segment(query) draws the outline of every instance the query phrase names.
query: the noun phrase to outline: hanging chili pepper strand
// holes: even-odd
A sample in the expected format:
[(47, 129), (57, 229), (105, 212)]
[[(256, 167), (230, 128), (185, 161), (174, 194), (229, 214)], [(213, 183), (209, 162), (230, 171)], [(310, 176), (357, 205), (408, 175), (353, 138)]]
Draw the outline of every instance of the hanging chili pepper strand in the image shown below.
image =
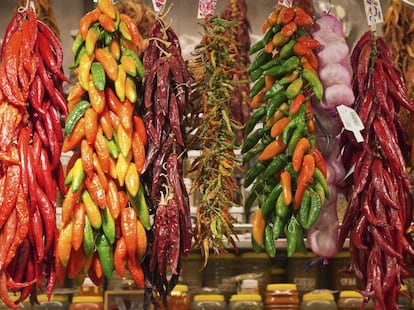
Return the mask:
[[(232, 55), (234, 62), (238, 65), (234, 69), (233, 75), (234, 85), (234, 91), (232, 92), (231, 109), (231, 115), (232, 119), (242, 125), (246, 123), (250, 115), (251, 111), (249, 104), (249, 94), (250, 90), (249, 77), (246, 71), (250, 63), (249, 51), (250, 47), (250, 38), (249, 34), (250, 28), (250, 23), (247, 17), (247, 5), (245, 0), (228, 0), (225, 8), (221, 15), (222, 19), (235, 21), (237, 24), (233, 27), (229, 27), (226, 32), (237, 51), (232, 51)], [(243, 133), (240, 129), (237, 133), (237, 142), (241, 144)]]
[[(147, 187), (147, 192), (151, 202), (150, 211), (155, 215), (151, 244), (152, 255), (148, 257), (145, 268), (152, 287), (164, 301), (177, 282), (180, 274), (181, 260), (189, 254), (191, 247), (192, 230), (190, 216), (190, 210), (188, 194), (183, 179), (183, 164), (186, 148), (182, 123), (185, 109), (189, 102), (191, 80), (181, 53), (181, 49), (178, 38), (173, 29), (165, 21), (167, 12), (162, 11), (157, 17), (149, 37), (149, 42), (143, 54), (143, 63), (146, 70), (143, 81), (144, 93), (144, 117), (148, 139), (148, 146), (147, 155), (143, 170)], [(151, 296), (153, 292), (150, 287), (147, 291), (147, 297)], [(172, 276), (168, 279), (168, 270), (171, 270)]]
[[(1, 162), (2, 170), (1, 174), (2, 210), (0, 217), (1, 253), (0, 264), (1, 292), (0, 297), (10, 308), (18, 308), (20, 302), (29, 297), (32, 303), (36, 303), (38, 289), (42, 290), (46, 282), (46, 296), (50, 297), (56, 281), (56, 272), (54, 262), (54, 255), (57, 238), (56, 215), (57, 193), (64, 194), (64, 178), (62, 165), (60, 160), (63, 138), (61, 124), (61, 119), (66, 117), (68, 110), (66, 101), (63, 94), (63, 82), (68, 82), (62, 71), (63, 52), (59, 40), (48, 26), (37, 18), (31, 9), (19, 8), (7, 27), (1, 50), (1, 60), (0, 69), (2, 76), (0, 83), (1, 93)], [(16, 301), (12, 302), (7, 293), (8, 289), (20, 294)]]
[(147, 251), (147, 232), (151, 227), (141, 175), (143, 171), (147, 138), (143, 121), (138, 109), (141, 103), (139, 86), (144, 74), (144, 69), (138, 54), (142, 41), (136, 25), (130, 22), (129, 17), (119, 14), (111, 0), (98, 0), (96, 8), (84, 15), (79, 22), (79, 31), (72, 45), (74, 61), (71, 67), (77, 72), (77, 81), (68, 95), (69, 114), (65, 123), (65, 137), (62, 148), (65, 152), (74, 151), (67, 167), (65, 182), (65, 195), (62, 205), (62, 220), (56, 254), (56, 266), (61, 271), (59, 281), (66, 275), (81, 284), (87, 274), (96, 285), (102, 284), (103, 280), (111, 278), (114, 270), (123, 278), (127, 269), (138, 287), (144, 288), (144, 274), (140, 264)]
[(233, 72), (236, 65), (232, 53), (237, 50), (234, 43), (225, 33), (227, 28), (235, 26), (235, 22), (224, 20), (215, 16), (203, 22), (204, 35), (200, 44), (194, 51), (195, 58), (188, 61), (190, 71), (195, 80), (192, 103), (189, 107), (188, 127), (195, 130), (189, 134), (189, 148), (200, 150), (200, 155), (191, 163), (190, 172), (195, 172), (193, 183), (193, 190), (198, 189), (201, 194), (201, 200), (197, 208), (197, 221), (195, 227), (195, 246), (202, 249), (204, 256), (204, 264), (207, 263), (210, 246), (214, 252), (225, 252), (225, 238), (229, 245), (237, 248), (233, 238), (235, 234), (233, 224), (234, 220), (229, 213), (229, 208), (238, 205), (235, 194), (239, 188), (234, 175), (240, 164), (234, 153), (237, 148), (235, 131), (241, 129), (231, 118), (231, 95), (234, 89)]
[(406, 138), (405, 131), (399, 119), (398, 112), (401, 106), (414, 112), (414, 103), (408, 99), (406, 89), (402, 81), (400, 70), (394, 64), (384, 39), (368, 31), (358, 40), (351, 54), (351, 65), (354, 73), (352, 83), (356, 99), (354, 107), (365, 127), (362, 132), (363, 142), (357, 143), (352, 135), (346, 132), (342, 135), (343, 151), (343, 162), (347, 170), (354, 166), (353, 172), (347, 180), (346, 187), (348, 204), (340, 230), (339, 243), (342, 247), (345, 238), (349, 236), (351, 257), (350, 268), (362, 281), (363, 287), (362, 293), (367, 303), (372, 298), (377, 309), (398, 309), (397, 298), (401, 291), (401, 276), (409, 273), (405, 266), (405, 254), (414, 257), (411, 237), (412, 201), (412, 194), (404, 156), (406, 152), (404, 148)]
[(244, 203), (245, 213), (249, 215), (253, 203), (257, 200), (259, 208), (255, 212), (252, 224), (252, 246), (255, 251), (260, 251), (263, 247), (271, 257), (275, 255), (275, 242), (285, 231), (288, 243), (287, 250), (288, 256), (292, 256), (296, 251), (305, 251), (304, 232), (316, 223), (326, 199), (330, 195), (326, 182), (326, 171), (325, 162), (315, 144), (315, 128), (313, 110), (310, 102), (311, 96), (319, 100), (323, 97), (323, 88), (317, 72), (319, 64), (315, 52), (320, 46), (318, 41), (310, 37), (309, 31), (314, 22), (311, 16), (298, 6), (287, 7), (279, 4), (267, 17), (263, 24), (263, 37), (251, 46), (250, 53), (257, 55), (248, 69), (250, 77), (254, 83), (250, 91), (251, 107), (255, 109), (245, 127), (245, 140), (242, 147), (243, 160), (246, 165), (251, 164), (245, 175), (244, 186), (252, 188)]

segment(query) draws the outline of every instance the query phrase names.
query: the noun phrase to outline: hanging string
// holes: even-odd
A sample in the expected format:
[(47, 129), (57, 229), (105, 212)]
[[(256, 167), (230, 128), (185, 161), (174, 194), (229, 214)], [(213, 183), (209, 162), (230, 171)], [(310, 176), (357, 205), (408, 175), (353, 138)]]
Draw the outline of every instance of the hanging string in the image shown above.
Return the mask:
[(26, 6), (22, 6), (18, 7), (17, 12), (22, 13), (30, 9), (36, 14), (36, 10), (35, 5), (33, 0), (27, 0), (26, 2)]

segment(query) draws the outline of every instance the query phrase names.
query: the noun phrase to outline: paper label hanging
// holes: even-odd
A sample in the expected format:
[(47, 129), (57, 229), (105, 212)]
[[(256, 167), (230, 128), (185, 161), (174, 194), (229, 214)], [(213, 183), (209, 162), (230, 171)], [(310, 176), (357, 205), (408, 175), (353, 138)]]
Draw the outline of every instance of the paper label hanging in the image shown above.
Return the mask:
[(293, 4), (293, 0), (279, 0), (278, 3), (278, 5), (282, 5), (286, 7), (292, 7)]
[(154, 11), (157, 12), (158, 12), (162, 9), (165, 4), (166, 0), (152, 0), (153, 6)]
[(216, 4), (217, 4), (217, 0), (199, 0), (198, 9), (197, 19), (203, 19), (207, 17), (211, 16), (215, 14)]
[(376, 25), (381, 23), (384, 21), (380, 2), (379, 0), (364, 0), (365, 14), (366, 12), (367, 21), (368, 25), (372, 27), (374, 30)]
[(363, 142), (363, 137), (360, 132), (360, 131), (365, 128), (359, 116), (354, 109), (351, 108), (344, 105), (340, 105), (336, 107), (340, 118), (343, 124), (345, 129), (349, 131), (352, 131), (358, 143)]

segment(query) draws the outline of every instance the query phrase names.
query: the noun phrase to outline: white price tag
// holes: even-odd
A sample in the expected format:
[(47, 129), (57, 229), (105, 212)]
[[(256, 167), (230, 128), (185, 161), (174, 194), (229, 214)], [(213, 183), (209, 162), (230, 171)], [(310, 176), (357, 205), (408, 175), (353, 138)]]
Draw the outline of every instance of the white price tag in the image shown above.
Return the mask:
[(344, 105), (340, 105), (336, 107), (340, 118), (343, 124), (345, 129), (349, 131), (352, 131), (358, 143), (359, 142), (363, 142), (363, 138), (360, 132), (360, 131), (365, 128), (359, 116), (354, 109), (351, 108)]
[(197, 19), (203, 19), (207, 17), (212, 16), (215, 14), (216, 4), (217, 4), (217, 0), (199, 0), (198, 9)]
[(376, 25), (383, 22), (383, 16), (381, 8), (381, 5), (379, 0), (364, 0), (364, 4), (368, 25), (372, 27), (374, 30)]
[(162, 11), (160, 10), (164, 7), (166, 0), (152, 0), (154, 11), (157, 12)]
[(278, 3), (278, 5), (282, 5), (289, 8), (290, 6), (291, 8), (293, 4), (293, 0), (279, 0)]

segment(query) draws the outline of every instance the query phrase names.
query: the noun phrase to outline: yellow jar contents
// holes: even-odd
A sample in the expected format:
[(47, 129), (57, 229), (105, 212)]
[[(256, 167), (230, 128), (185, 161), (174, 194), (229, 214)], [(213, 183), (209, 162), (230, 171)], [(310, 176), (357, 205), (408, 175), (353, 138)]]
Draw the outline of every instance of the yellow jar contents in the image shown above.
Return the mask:
[(171, 294), (168, 298), (168, 309), (171, 310), (189, 310), (190, 308), (190, 302), (188, 294), (188, 287), (187, 285), (177, 284), (172, 291)]
[(218, 294), (200, 294), (194, 296), (193, 302), (191, 306), (191, 310), (227, 310), (227, 306), (224, 295)]
[(338, 308), (337, 307), (333, 294), (324, 290), (322, 291), (317, 290), (305, 294), (303, 295), (300, 309), (303, 310), (335, 310)]
[(236, 294), (231, 296), (229, 304), (230, 308), (230, 310), (262, 310), (263, 308), (262, 298), (261, 295), (257, 294)]
[[(361, 294), (356, 291), (346, 290), (340, 292), (338, 301), (337, 306), (338, 306), (338, 310), (353, 310), (360, 309), (363, 302), (364, 302), (363, 297)], [(364, 309), (372, 309), (374, 308), (372, 300), (371, 300), (365, 305)]]
[(75, 296), (72, 298), (72, 302), (69, 308), (69, 310), (103, 310), (104, 306), (103, 301), (103, 297), (99, 296)]

